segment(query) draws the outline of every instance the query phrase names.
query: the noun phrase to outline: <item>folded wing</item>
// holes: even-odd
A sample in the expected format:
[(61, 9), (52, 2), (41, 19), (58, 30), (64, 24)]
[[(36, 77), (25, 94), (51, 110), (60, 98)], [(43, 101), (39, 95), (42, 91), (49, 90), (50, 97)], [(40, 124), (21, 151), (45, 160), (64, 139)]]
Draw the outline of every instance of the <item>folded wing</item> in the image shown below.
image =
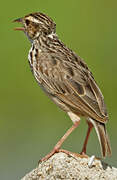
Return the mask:
[(42, 81), (41, 84), (42, 86), (55, 102), (56, 97), (59, 102), (63, 103), (70, 108), (75, 113), (84, 116), (90, 117), (94, 119), (104, 123), (106, 122), (108, 118), (103, 96), (101, 92), (94, 79), (92, 74), (85, 63), (84, 62), (79, 56), (77, 60), (72, 61), (68, 61), (62, 57), (62, 61), (61, 62), (61, 57), (50, 56), (50, 60), (43, 61), (44, 56), (40, 58), (40, 62), (39, 62), (37, 70), (39, 70), (37, 75), (41, 76)]

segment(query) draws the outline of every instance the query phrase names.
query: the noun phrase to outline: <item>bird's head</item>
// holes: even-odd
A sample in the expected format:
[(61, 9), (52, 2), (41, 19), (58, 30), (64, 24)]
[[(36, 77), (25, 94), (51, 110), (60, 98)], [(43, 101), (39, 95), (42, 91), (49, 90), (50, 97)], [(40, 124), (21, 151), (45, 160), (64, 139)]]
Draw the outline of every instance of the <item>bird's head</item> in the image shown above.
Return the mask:
[(14, 21), (14, 22), (18, 22), (22, 24), (24, 26), (17, 28), (14, 29), (16, 30), (20, 30), (25, 32), (25, 33), (31, 41), (32, 41), (37, 38), (41, 35), (52, 35), (50, 34), (55, 33), (56, 29), (56, 25), (51, 18), (46, 15), (42, 13), (38, 12), (39, 13), (34, 13), (24, 16), (26, 17), (19, 18), (15, 20)]

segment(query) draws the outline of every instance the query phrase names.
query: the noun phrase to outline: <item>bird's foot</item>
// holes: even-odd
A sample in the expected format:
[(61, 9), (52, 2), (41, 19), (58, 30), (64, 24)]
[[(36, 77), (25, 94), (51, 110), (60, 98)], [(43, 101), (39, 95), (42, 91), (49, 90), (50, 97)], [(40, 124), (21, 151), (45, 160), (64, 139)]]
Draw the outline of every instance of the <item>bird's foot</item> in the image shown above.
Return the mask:
[(38, 163), (40, 163), (47, 160), (51, 157), (56, 153), (61, 152), (65, 153), (70, 156), (72, 153), (72, 152), (62, 149), (57, 149), (59, 148), (54, 147), (54, 149), (48, 154), (40, 160), (39, 161)]
[(83, 158), (88, 158), (89, 157), (86, 153), (82, 151), (80, 154), (80, 157)]
[(52, 151), (40, 160), (39, 161), (38, 163), (40, 163), (47, 160), (51, 157), (56, 153), (62, 152), (68, 155), (69, 156), (77, 157), (84, 158), (89, 158), (87, 157), (89, 156), (84, 153), (80, 153), (80, 154), (73, 152), (71, 152), (67, 150), (54, 148)]
[(54, 148), (53, 150), (44, 157), (41, 159), (40, 159), (38, 163), (40, 163), (47, 160), (56, 153), (60, 152), (59, 151), (59, 149)]

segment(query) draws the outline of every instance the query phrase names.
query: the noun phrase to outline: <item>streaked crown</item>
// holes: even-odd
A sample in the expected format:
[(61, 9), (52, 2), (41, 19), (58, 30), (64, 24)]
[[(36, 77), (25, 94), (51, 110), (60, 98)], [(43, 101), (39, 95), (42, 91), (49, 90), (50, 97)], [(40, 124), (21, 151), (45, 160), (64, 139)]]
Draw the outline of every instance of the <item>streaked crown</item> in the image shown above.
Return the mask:
[(42, 13), (38, 12), (39, 13), (32, 13), (22, 18), (16, 19), (15, 22), (19, 22), (23, 24), (23, 27), (21, 28), (16, 28), (16, 30), (23, 30), (29, 38), (31, 40), (33, 40), (39, 37), (38, 36), (42, 35), (40, 34), (48, 35), (52, 33), (55, 33), (56, 29), (56, 25), (51, 18), (46, 15)]

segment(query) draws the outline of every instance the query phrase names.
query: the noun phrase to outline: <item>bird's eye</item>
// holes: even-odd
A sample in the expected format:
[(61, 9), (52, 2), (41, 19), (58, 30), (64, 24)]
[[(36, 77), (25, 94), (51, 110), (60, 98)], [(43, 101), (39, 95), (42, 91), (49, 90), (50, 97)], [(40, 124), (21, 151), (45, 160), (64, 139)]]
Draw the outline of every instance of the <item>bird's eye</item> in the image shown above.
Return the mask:
[(27, 26), (29, 25), (30, 21), (26, 19), (26, 21), (25, 22)]

